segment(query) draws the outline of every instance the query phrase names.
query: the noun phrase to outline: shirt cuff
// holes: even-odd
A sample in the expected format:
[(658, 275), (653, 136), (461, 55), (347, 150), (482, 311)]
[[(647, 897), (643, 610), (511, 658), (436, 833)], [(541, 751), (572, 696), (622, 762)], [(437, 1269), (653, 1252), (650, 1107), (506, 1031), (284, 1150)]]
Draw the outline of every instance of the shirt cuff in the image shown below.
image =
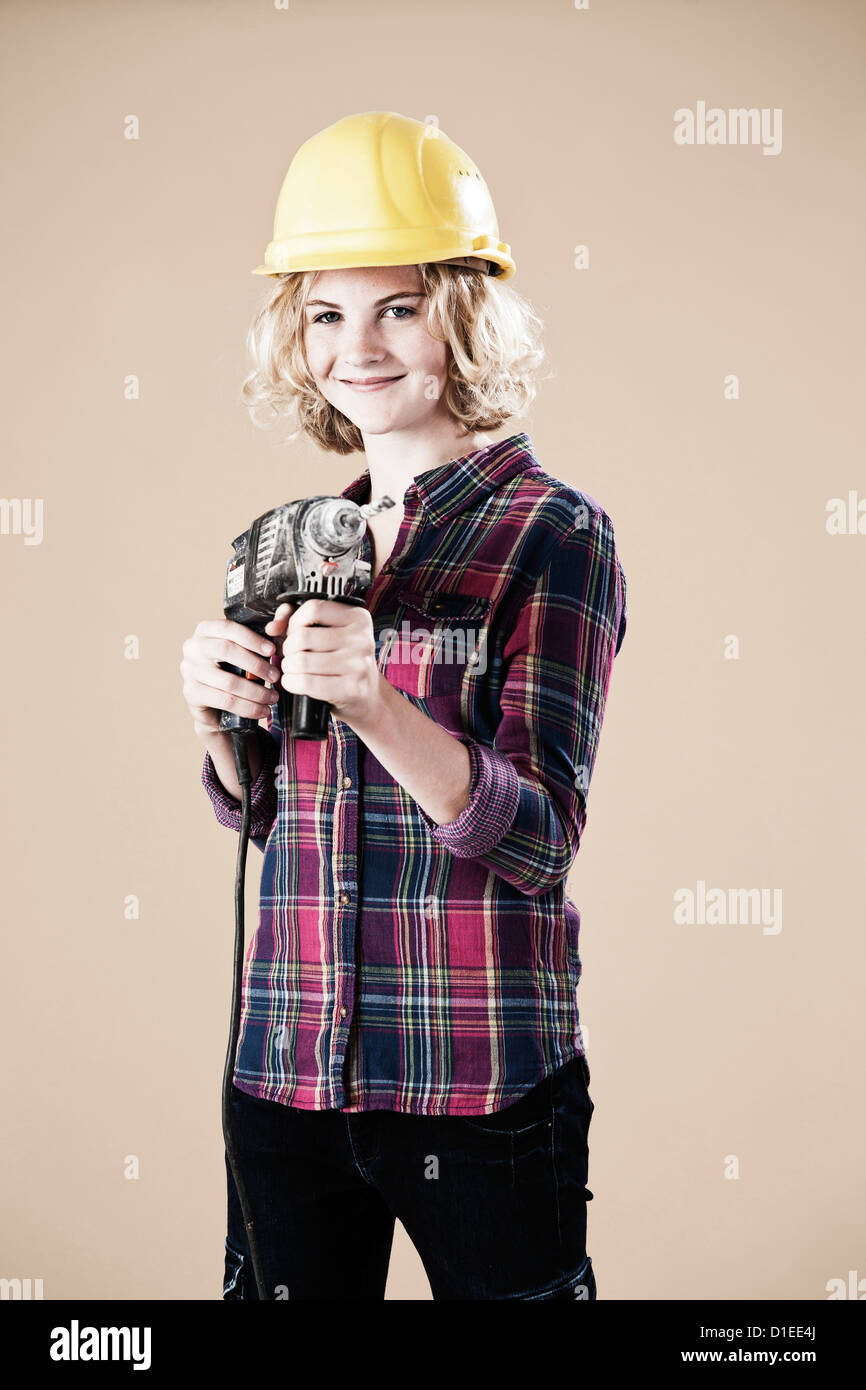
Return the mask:
[[(250, 838), (261, 838), (268, 835), (273, 825), (277, 811), (277, 792), (274, 774), (279, 758), (279, 747), (272, 736), (259, 729), (258, 734), (261, 753), (261, 769), (251, 788)], [(242, 818), (242, 804), (240, 800), (230, 795), (220, 781), (210, 754), (206, 752), (203, 765), (202, 782), (211, 800), (218, 823), (239, 832)]]
[(419, 805), (418, 809), (433, 838), (458, 858), (475, 858), (489, 853), (511, 827), (516, 815), (520, 797), (519, 778), (516, 768), (506, 756), (466, 736), (459, 739), (468, 749), (471, 769), (468, 804), (453, 821), (437, 824)]

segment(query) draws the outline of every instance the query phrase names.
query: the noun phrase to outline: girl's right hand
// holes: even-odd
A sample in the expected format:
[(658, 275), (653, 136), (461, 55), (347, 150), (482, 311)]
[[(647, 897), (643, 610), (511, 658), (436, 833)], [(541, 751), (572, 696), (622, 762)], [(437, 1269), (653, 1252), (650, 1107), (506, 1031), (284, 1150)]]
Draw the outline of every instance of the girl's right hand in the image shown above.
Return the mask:
[[(219, 711), (225, 711), (258, 721), (265, 718), (269, 709), (278, 699), (279, 691), (219, 668), (218, 662), (227, 662), (267, 681), (279, 681), (280, 671), (276, 640), (265, 639), (245, 625), (224, 618), (199, 622), (193, 635), (184, 642), (180, 670), (183, 677), (183, 694), (192, 715), (196, 734), (203, 739), (219, 732)], [(279, 625), (271, 623), (269, 629), (279, 629)]]

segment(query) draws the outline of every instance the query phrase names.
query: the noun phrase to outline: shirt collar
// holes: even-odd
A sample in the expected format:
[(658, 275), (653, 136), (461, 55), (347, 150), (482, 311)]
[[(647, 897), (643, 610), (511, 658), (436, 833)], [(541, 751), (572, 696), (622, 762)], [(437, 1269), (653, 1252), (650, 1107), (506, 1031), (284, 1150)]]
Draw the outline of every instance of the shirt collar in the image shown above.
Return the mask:
[[(521, 432), (423, 472), (410, 483), (402, 500), (405, 507), (415, 496), (432, 522), (438, 522), (467, 510), (484, 496), (499, 489), (504, 482), (519, 473), (539, 468), (528, 433)], [(359, 504), (369, 500), (370, 469), (366, 469), (339, 494)]]

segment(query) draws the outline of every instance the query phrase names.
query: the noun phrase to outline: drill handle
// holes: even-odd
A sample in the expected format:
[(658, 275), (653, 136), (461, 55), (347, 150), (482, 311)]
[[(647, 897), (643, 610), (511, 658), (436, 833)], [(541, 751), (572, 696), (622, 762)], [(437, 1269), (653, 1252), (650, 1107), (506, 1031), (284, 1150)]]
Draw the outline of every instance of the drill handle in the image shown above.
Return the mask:
[[(220, 731), (227, 732), (240, 731), (247, 734), (252, 734), (258, 727), (257, 721), (251, 718), (243, 717), (228, 711), (220, 711), (219, 725)], [(221, 661), (217, 663), (219, 668), (239, 676), (255, 681), (261, 685), (266, 684), (263, 680), (230, 663)]]
[[(321, 740), (327, 737), (329, 719), (331, 708), (328, 702), (316, 699), (305, 695), (295, 694), (293, 700), (291, 727), (291, 735), (296, 738)], [(299, 604), (306, 600), (324, 596), (315, 592), (302, 591), (286, 596), (280, 600)], [(357, 606), (365, 606), (364, 600), (358, 596), (336, 595), (327, 595), (329, 601), (340, 602)]]

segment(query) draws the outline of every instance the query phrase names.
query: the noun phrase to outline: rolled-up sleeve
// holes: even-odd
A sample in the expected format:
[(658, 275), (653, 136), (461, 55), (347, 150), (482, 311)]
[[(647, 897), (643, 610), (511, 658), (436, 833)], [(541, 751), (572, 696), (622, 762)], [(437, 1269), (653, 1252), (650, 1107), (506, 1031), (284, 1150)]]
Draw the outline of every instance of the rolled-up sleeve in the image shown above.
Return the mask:
[[(276, 818), (278, 801), (276, 770), (279, 760), (280, 747), (278, 732), (272, 729), (265, 730), (259, 726), (256, 731), (261, 751), (261, 769), (251, 788), (251, 808), (250, 839), (263, 842), (257, 847), (262, 848)], [(242, 802), (230, 795), (220, 781), (209, 751), (205, 756), (202, 774), (202, 782), (212, 803), (216, 817), (220, 824), (239, 833), (242, 819)]]
[(585, 525), (558, 536), (547, 563), (520, 609), (503, 649), (503, 684), (499, 698), (502, 714), (492, 747), (461, 734), (471, 759), (469, 802), (455, 820), (438, 825), (420, 806), (419, 810), (433, 838), (459, 858), (475, 859), (530, 897), (546, 892), (566, 878), (577, 853), (586, 819), (587, 794), (595, 762), (614, 659), (622, 644), (626, 623), (626, 586), (609, 517), (600, 508), (590, 513)]

